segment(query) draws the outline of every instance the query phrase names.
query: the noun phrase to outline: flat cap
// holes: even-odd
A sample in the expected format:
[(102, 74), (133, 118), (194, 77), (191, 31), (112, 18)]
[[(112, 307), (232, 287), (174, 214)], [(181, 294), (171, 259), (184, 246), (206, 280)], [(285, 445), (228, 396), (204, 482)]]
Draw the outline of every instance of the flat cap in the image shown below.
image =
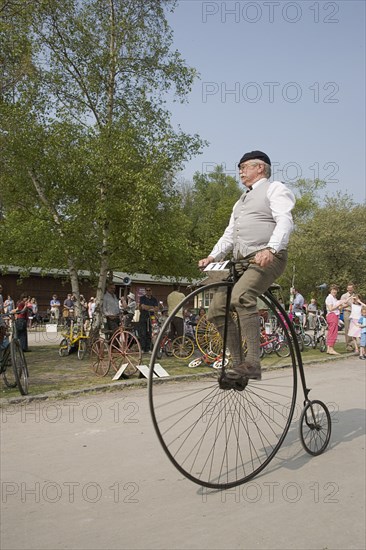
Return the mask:
[(269, 165), (271, 165), (271, 162), (269, 157), (264, 152), (257, 150), (256, 150), (244, 154), (240, 160), (238, 166), (239, 168), (242, 163), (243, 163), (250, 160), (260, 160)]

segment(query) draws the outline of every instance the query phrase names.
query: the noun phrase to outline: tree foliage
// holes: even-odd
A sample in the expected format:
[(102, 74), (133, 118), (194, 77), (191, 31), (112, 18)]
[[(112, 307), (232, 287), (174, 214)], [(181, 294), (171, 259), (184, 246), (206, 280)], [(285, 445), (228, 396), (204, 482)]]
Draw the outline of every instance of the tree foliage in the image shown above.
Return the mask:
[[(164, 102), (167, 93), (173, 94), (178, 101), (184, 101), (196, 74), (172, 48), (172, 34), (166, 19), (166, 10), (174, 8), (174, 2), (166, 0), (84, 0), (36, 0), (31, 3), (8, 0), (1, 5), (1, 33), (9, 32), (10, 38), (1, 42), (0, 53), (4, 86), (0, 90), (1, 203), (2, 217), (0, 227), (3, 257), (23, 266), (60, 267), (68, 266), (74, 293), (78, 293), (77, 270), (89, 269), (98, 275), (97, 301), (101, 298), (108, 270), (145, 271), (152, 273), (178, 275), (184, 267), (185, 254), (189, 254), (186, 219), (179, 204), (172, 176), (185, 161), (200, 150), (202, 143), (198, 137), (173, 130)], [(8, 58), (12, 40), (17, 46), (16, 53)]]

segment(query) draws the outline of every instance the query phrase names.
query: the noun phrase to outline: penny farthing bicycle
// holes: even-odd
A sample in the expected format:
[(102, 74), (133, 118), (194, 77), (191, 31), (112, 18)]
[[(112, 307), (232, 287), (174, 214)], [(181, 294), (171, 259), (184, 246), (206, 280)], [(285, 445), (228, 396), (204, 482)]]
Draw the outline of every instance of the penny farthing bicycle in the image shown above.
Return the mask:
[[(151, 357), (149, 379), (149, 403), (153, 422), (157, 435), (166, 454), (178, 470), (193, 482), (209, 488), (225, 489), (239, 485), (252, 479), (268, 465), (280, 448), (290, 427), (296, 405), (297, 379), (299, 375), (304, 395), (303, 409), (300, 418), (300, 439), (305, 450), (312, 455), (319, 455), (327, 448), (331, 433), (331, 418), (326, 406), (321, 400), (309, 400), (302, 360), (297, 339), (288, 316), (270, 289), (261, 296), (282, 333), (291, 353), (286, 363), (288, 368), (270, 368), (262, 372), (262, 381), (249, 380), (244, 390), (228, 388), (225, 379), (225, 370), (231, 366), (230, 350), (226, 345), (227, 322), (230, 312), (230, 300), (233, 285), (236, 279), (234, 266), (239, 262), (230, 262), (227, 280), (207, 284), (193, 291), (175, 308), (161, 330), (162, 335), (172, 319), (179, 309), (187, 307), (206, 293), (211, 294), (218, 291), (226, 290), (226, 326), (223, 333), (222, 346), (222, 369), (207, 369), (193, 381), (182, 378), (179, 385), (163, 384), (153, 375), (160, 343), (158, 337)], [(250, 264), (241, 262), (241, 267), (245, 269)], [(217, 264), (219, 269), (229, 263)], [(246, 337), (237, 332), (241, 339)]]

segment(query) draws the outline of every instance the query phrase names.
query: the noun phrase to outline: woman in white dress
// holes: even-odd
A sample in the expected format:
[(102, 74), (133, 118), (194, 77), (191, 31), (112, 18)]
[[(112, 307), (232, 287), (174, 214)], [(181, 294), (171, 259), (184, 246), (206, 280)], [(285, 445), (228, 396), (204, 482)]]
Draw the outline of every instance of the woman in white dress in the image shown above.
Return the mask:
[(348, 336), (352, 337), (354, 345), (355, 353), (357, 356), (359, 352), (358, 347), (358, 338), (360, 338), (361, 333), (361, 329), (359, 325), (358, 326), (358, 321), (361, 315), (361, 307), (366, 305), (360, 299), (359, 295), (353, 295), (353, 301), (351, 305), (350, 323), (349, 326)]

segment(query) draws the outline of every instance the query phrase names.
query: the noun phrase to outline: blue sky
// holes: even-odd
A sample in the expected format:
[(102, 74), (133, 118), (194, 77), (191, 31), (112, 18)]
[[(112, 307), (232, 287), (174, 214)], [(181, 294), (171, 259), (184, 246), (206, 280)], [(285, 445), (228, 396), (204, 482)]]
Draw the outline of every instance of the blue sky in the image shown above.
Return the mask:
[(174, 34), (174, 47), (178, 49), (189, 65), (196, 68), (201, 77), (195, 83), (187, 104), (167, 104), (173, 115), (173, 123), (189, 133), (197, 133), (210, 143), (200, 155), (188, 162), (181, 177), (190, 180), (196, 171), (208, 172), (217, 164), (223, 164), (227, 173), (237, 176), (237, 163), (244, 152), (259, 149), (264, 151), (271, 157), (276, 179), (291, 183), (297, 179), (319, 177), (327, 182), (327, 193), (331, 195), (338, 191), (347, 191), (358, 203), (366, 201), (365, 163), (365, 0), (327, 1), (214, 1), (182, 0), (169, 18)]

